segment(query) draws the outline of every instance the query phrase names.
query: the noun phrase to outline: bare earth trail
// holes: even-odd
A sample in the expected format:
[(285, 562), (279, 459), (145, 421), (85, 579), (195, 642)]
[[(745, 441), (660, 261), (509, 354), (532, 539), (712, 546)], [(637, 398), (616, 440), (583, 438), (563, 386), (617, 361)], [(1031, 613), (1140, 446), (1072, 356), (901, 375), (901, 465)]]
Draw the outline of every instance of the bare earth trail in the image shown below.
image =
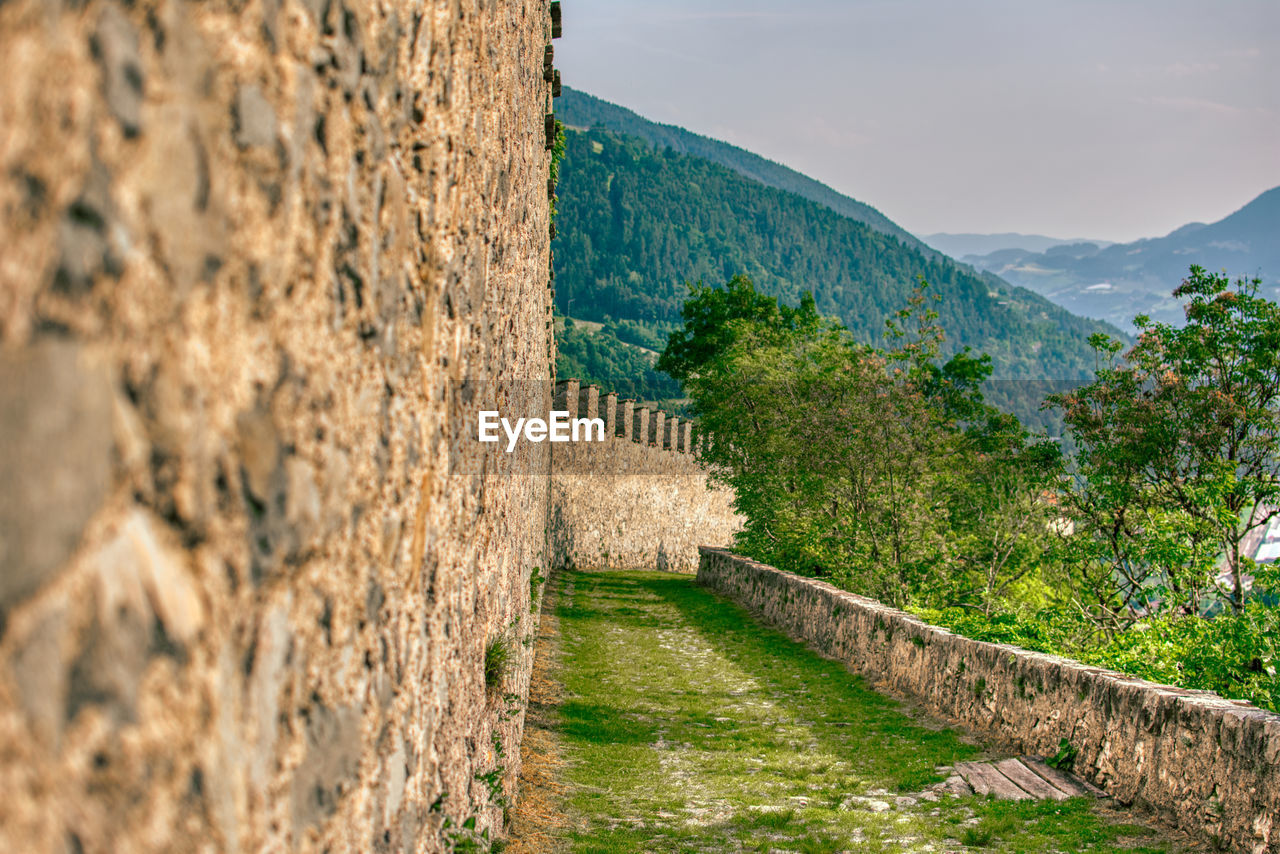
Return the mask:
[[(515, 811), (516, 850), (599, 852), (685, 851), (872, 852), (1176, 852), (1204, 850), (1133, 813), (1090, 798), (1040, 801), (1006, 801), (941, 794), (930, 788), (950, 776), (955, 763), (993, 757), (955, 731), (912, 715), (901, 703), (870, 690), (860, 678), (752, 619), (748, 613), (696, 585), (691, 577), (662, 573), (561, 573), (555, 578), (538, 658), (551, 660), (529, 728), (540, 751), (527, 765), (522, 800), (536, 789), (537, 816)], [(553, 781), (555, 809), (547, 809), (546, 780)]]

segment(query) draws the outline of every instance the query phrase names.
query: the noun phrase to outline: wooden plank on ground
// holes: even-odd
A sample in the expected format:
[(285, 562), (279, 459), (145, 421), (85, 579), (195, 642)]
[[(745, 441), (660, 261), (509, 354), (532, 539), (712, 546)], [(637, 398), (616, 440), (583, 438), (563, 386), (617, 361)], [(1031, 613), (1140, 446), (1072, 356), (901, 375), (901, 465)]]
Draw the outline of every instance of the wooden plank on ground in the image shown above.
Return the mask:
[(993, 794), (997, 799), (1008, 800), (1020, 800), (1033, 799), (1032, 795), (1023, 790), (988, 763), (955, 763), (955, 770), (960, 773), (979, 795)]
[(1016, 758), (1008, 758), (995, 763), (994, 767), (1022, 789), (1038, 799), (1064, 800), (1068, 798), (1067, 794), (1034, 773)]
[(1071, 796), (1091, 796), (1101, 798), (1110, 797), (1106, 792), (1090, 783), (1047, 765), (1044, 761), (1036, 757), (1023, 756), (1022, 761), (1029, 769), (1055, 787), (1065, 792)]

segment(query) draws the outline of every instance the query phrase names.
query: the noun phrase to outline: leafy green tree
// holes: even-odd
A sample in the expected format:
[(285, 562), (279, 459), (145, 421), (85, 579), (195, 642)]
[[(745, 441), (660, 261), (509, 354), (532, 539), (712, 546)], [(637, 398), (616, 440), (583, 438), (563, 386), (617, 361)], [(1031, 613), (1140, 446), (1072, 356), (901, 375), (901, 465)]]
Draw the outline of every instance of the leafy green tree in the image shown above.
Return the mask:
[[(1242, 550), (1243, 540), (1274, 517), (1280, 504), (1280, 307), (1258, 295), (1259, 279), (1230, 279), (1195, 266), (1174, 295), (1187, 299), (1185, 327), (1177, 328), (1138, 317), (1139, 341), (1120, 359), (1120, 343), (1097, 335), (1092, 343), (1108, 361), (1091, 384), (1049, 399), (1064, 410), (1064, 419), (1081, 450), (1075, 488), (1067, 494), (1078, 531), (1070, 548), (1094, 595), (1093, 614), (1116, 625), (1161, 608), (1197, 612), (1203, 590), (1217, 590), (1233, 612), (1242, 613), (1246, 602), (1245, 576), (1255, 569)], [(1214, 577), (1219, 556), (1225, 557), (1226, 583)]]
[(722, 290), (695, 285), (685, 309), (685, 327), (672, 334), (659, 365), (681, 378), (700, 415), (705, 459), (733, 489), (747, 523), (738, 545), (753, 554), (795, 570), (831, 578), (842, 586), (898, 604), (971, 602), (975, 607), (1013, 597), (1015, 583), (1037, 571), (1037, 550), (1026, 545), (1044, 534), (1045, 512), (1039, 499), (1051, 480), (1056, 449), (1040, 452), (1016, 420), (984, 405), (979, 388), (991, 369), (989, 361), (962, 351), (939, 365), (940, 333), (920, 291), (890, 325), (896, 349), (884, 352), (856, 342), (839, 323), (821, 318), (809, 299), (792, 309), (758, 293), (746, 277), (736, 277)]
[(803, 332), (738, 318), (719, 331), (730, 343), (701, 362), (685, 383), (700, 415), (705, 457), (733, 487), (747, 521), (742, 543), (754, 554), (809, 573), (834, 577), (859, 590), (900, 603), (931, 562), (939, 541), (927, 504), (924, 462), (931, 431), (916, 429), (931, 416), (918, 395), (900, 393), (888, 375), (883, 358), (851, 342), (837, 326)]
[(978, 610), (988, 615), (1048, 605), (1055, 598), (1043, 575), (1050, 545), (1048, 534), (1057, 508), (1047, 499), (1063, 466), (1058, 446), (1031, 435), (1013, 416), (989, 410), (985, 419), (966, 430), (960, 452), (943, 469), (950, 550), (955, 554), (958, 566), (948, 595), (949, 603)]
[(1053, 506), (1045, 500), (1063, 468), (1059, 446), (1031, 434), (1014, 416), (986, 404), (982, 389), (992, 373), (992, 361), (986, 354), (974, 355), (968, 346), (943, 363), (939, 359), (946, 336), (930, 303), (939, 301), (922, 278), (907, 305), (888, 322), (890, 340), (898, 345), (887, 354), (897, 376), (923, 397), (938, 418), (935, 428), (947, 438), (942, 456), (930, 462), (938, 483), (933, 503), (947, 515), (945, 551), (950, 563), (950, 582), (934, 592), (933, 601), (979, 609), (987, 615), (1025, 606), (1029, 601), (1044, 602), (1047, 593), (1040, 572)]
[(799, 308), (792, 308), (756, 290), (751, 280), (744, 275), (735, 275), (720, 289), (701, 283), (686, 283), (688, 295), (680, 311), (685, 325), (669, 333), (667, 344), (655, 367), (682, 382), (693, 377), (718, 355), (728, 350), (740, 334), (751, 333), (757, 340), (768, 331), (776, 341), (798, 332), (817, 332), (821, 324), (812, 295), (807, 292), (802, 294)]

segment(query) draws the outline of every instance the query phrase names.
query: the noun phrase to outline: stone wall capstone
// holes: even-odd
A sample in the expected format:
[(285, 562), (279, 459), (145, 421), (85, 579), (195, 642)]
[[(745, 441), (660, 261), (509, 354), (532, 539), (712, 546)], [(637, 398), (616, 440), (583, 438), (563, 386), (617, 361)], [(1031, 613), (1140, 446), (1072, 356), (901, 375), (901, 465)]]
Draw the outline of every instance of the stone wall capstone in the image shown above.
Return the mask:
[(961, 637), (870, 599), (714, 548), (702, 548), (697, 581), (762, 615), (764, 619), (896, 693), (915, 698), (932, 713), (1027, 753), (1052, 757), (1064, 739), (1078, 751), (1072, 770), (1109, 791), (1119, 802), (1140, 804), (1192, 833), (1205, 835), (1230, 849), (1255, 854), (1280, 853), (1280, 715), (1206, 692), (1163, 686), (1066, 659)]
[[(547, 118), (552, 92), (542, 65), (553, 30), (548, 0), (216, 0), (212, 2), (7, 0), (0, 8), (0, 592), (0, 850), (29, 852), (222, 851), (441, 851), (469, 835), (497, 831), (514, 783), (531, 655), (531, 574), (545, 565), (550, 453), (522, 448), (527, 478), (451, 474), (452, 411), (467, 412), (469, 383), (502, 388), (545, 411), (551, 396)], [(515, 662), (496, 684), (485, 684), (486, 648), (505, 643)]]

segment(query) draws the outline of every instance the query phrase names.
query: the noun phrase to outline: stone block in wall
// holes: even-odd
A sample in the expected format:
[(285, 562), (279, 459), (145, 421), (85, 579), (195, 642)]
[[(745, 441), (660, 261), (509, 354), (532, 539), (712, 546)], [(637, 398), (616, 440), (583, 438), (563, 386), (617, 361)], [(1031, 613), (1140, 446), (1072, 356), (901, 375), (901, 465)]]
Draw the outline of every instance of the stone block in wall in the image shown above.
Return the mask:
[(113, 397), (110, 377), (78, 342), (46, 336), (24, 350), (0, 352), (0, 612), (0, 628), (6, 612), (55, 575), (76, 548), (84, 528), (106, 497), (111, 475)]
[(687, 421), (681, 424), (679, 438), (678, 451), (685, 453), (691, 453), (693, 449), (691, 444), (692, 440), (692, 422)]
[(666, 420), (664, 425), (661, 446), (674, 452), (678, 450), (678, 440), (680, 420), (678, 415), (669, 415)]
[(614, 435), (621, 438), (625, 441), (631, 441), (635, 428), (634, 399), (624, 399), (617, 402)]
[(666, 413), (661, 410), (655, 410), (650, 413), (649, 428), (645, 435), (648, 444), (658, 447), (662, 447), (662, 441), (665, 417)]
[(595, 385), (588, 385), (580, 389), (578, 398), (577, 417), (592, 419), (599, 417), (599, 387)]
[(235, 137), (237, 144), (243, 148), (264, 148), (274, 144), (277, 132), (277, 121), (273, 108), (258, 86), (250, 85), (239, 88), (232, 112), (235, 129)]
[(303, 709), (305, 724), (305, 755), (294, 776), (292, 790), (293, 825), (300, 830), (322, 823), (337, 811), (339, 800), (356, 782), (362, 754), (362, 740), (360, 728), (361, 710), (356, 706), (345, 706), (332, 709), (317, 701)]
[(618, 415), (617, 410), (617, 394), (613, 392), (608, 392), (599, 398), (599, 413), (605, 424), (605, 436), (610, 439), (617, 434)]
[(650, 411), (647, 406), (640, 405), (634, 407), (632, 421), (633, 426), (632, 433), (632, 441), (642, 444), (647, 444), (650, 433)]
[(570, 419), (578, 417), (580, 394), (580, 381), (576, 379), (557, 380), (553, 402), (554, 411), (568, 411)]

